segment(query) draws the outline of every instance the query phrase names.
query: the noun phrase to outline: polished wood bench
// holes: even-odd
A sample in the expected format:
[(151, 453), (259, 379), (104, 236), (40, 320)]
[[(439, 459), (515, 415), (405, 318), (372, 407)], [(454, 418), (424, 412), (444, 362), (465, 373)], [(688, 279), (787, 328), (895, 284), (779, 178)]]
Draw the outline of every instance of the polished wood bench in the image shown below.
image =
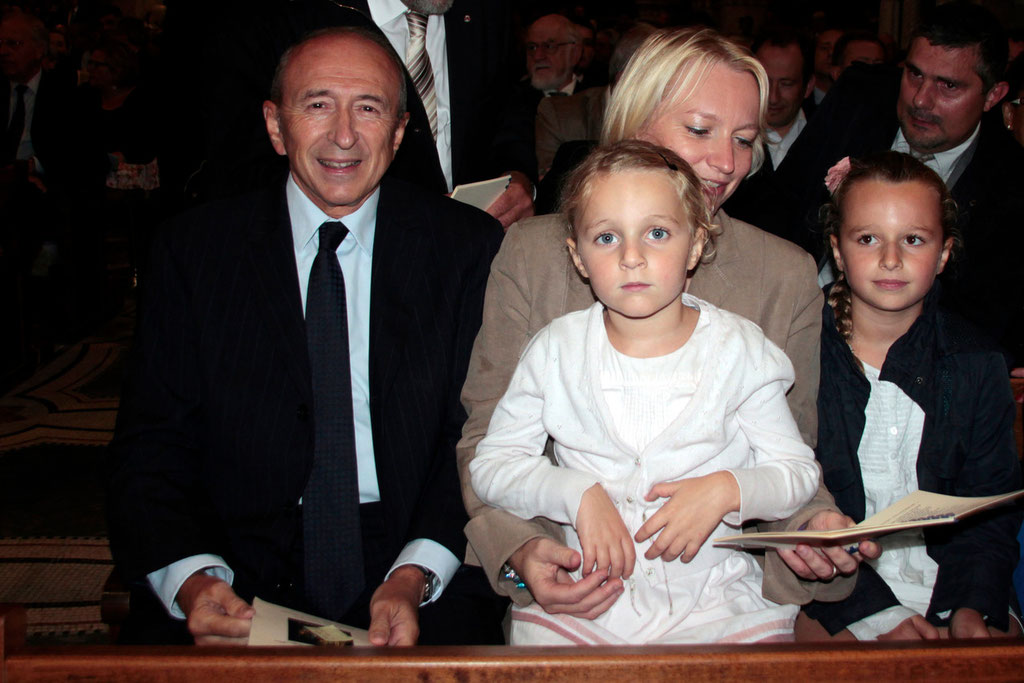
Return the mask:
[(25, 646), (25, 611), (18, 606), (0, 606), (0, 683), (27, 681), (249, 681), (332, 681), (343, 680), (458, 681), (558, 680), (645, 681), (761, 680), (772, 681), (814, 680), (824, 683), (848, 680), (1024, 680), (1024, 644), (1017, 640), (911, 644), (850, 643), (831, 645), (780, 644), (773, 645), (609, 647), (582, 648), (432, 647), (386, 649), (70, 646), (47, 647)]

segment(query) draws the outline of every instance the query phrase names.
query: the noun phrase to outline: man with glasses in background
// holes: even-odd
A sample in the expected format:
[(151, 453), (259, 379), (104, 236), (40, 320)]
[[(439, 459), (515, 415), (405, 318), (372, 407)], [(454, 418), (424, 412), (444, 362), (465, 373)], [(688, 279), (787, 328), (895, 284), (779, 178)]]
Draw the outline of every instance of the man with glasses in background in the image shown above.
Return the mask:
[(496, 157), (505, 161), (506, 167), (518, 169), (531, 169), (529, 176), (534, 185), (538, 182), (535, 146), (535, 122), (538, 103), (545, 97), (555, 95), (572, 95), (577, 85), (574, 69), (581, 56), (581, 42), (577, 27), (566, 16), (549, 14), (540, 17), (530, 24), (525, 34), (526, 76), (512, 88), (496, 124), (493, 152)]

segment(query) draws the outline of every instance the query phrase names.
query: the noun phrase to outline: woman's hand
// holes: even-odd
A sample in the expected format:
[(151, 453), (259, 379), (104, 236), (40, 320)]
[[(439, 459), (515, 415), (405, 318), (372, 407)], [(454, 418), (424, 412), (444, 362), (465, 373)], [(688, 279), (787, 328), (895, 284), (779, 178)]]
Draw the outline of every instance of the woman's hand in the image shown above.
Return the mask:
[(739, 509), (740, 491), (735, 479), (729, 472), (721, 471), (706, 476), (656, 484), (647, 495), (645, 500), (652, 501), (661, 498), (670, 498), (638, 531), (635, 537), (636, 542), (644, 542), (660, 530), (657, 537), (644, 555), (649, 561), (658, 557), (670, 562), (678, 556), (684, 563), (692, 560), (708, 537), (727, 513)]
[(628, 578), (632, 573), (635, 562), (635, 550), (633, 542), (618, 511), (601, 484), (595, 484), (584, 493), (577, 514), (576, 527), (583, 551), (582, 573), (584, 577), (589, 576), (592, 571), (608, 570), (608, 578), (618, 577)]
[[(862, 559), (874, 559), (880, 556), (881, 548), (877, 542), (866, 540), (859, 543), (854, 554), (849, 553), (846, 544), (816, 548), (803, 544), (797, 544), (796, 549), (778, 549), (778, 555), (791, 570), (802, 579), (828, 581), (839, 575), (848, 576), (856, 571)], [(837, 511), (823, 510), (812, 516), (806, 525), (806, 529), (814, 531), (823, 531), (853, 527), (856, 523), (849, 517)]]
[(895, 640), (929, 640), (938, 639), (940, 636), (938, 629), (932, 625), (923, 617), (919, 615), (914, 615), (901, 622), (893, 629), (887, 633), (878, 636), (878, 641)]

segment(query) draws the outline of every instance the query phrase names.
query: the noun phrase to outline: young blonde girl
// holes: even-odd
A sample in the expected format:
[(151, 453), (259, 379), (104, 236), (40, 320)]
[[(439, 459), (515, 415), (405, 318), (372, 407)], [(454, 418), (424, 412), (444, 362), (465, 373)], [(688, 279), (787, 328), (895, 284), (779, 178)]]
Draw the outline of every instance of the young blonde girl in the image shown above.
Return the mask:
[[(596, 149), (568, 180), (562, 204), (570, 225), (569, 253), (581, 276), (589, 280), (598, 303), (555, 320), (530, 341), (470, 466), (473, 488), (484, 502), (525, 518), (544, 516), (564, 525), (568, 544), (582, 553), (583, 563), (575, 578), (595, 572), (625, 579), (626, 592), (594, 621), (547, 613), (537, 606), (514, 608), (511, 639), (514, 644), (722, 642), (747, 642), (791, 638), (797, 607), (777, 605), (761, 597), (761, 570), (751, 555), (706, 543), (751, 519), (780, 519), (792, 514), (815, 494), (819, 473), (788, 409), (784, 394), (794, 380), (791, 362), (753, 323), (685, 293), (688, 274), (711, 249), (711, 221), (700, 180), (674, 152), (644, 142), (626, 141)], [(555, 465), (543, 454), (549, 435), (554, 442)]]
[[(898, 152), (884, 152), (852, 162), (845, 178), (833, 176), (833, 199), (822, 212), (839, 278), (828, 293), (822, 328), (818, 452), (826, 483), (841, 510), (858, 522), (917, 489), (959, 496), (983, 496), (1019, 489), (1020, 474), (1012, 430), (1014, 406), (1003, 357), (972, 325), (939, 307), (939, 275), (949, 260), (955, 244), (956, 208), (943, 181), (920, 161)], [(984, 636), (1007, 629), (1011, 574), (1017, 557), (1016, 533), (1021, 517), (1010, 508), (956, 524), (883, 537), (881, 558), (863, 563), (854, 594), (839, 603), (811, 603), (800, 618), (799, 635), (891, 639)]]

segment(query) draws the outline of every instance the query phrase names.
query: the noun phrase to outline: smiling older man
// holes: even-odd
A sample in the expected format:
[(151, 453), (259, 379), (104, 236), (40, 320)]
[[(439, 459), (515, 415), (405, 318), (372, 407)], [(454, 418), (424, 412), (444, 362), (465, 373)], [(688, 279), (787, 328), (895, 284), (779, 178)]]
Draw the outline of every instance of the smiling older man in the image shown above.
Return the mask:
[[(151, 279), (140, 321), (135, 360), (124, 392), (110, 459), (111, 548), (123, 574), (140, 585), (132, 601), (138, 640), (167, 640), (167, 615), (184, 619), (196, 643), (245, 642), (255, 596), (365, 628), (376, 645), (414, 644), (422, 628), (424, 642), (501, 642), (501, 605), (492, 613), (472, 597), (475, 573), (459, 568), (466, 545), (454, 450), (465, 415), (458, 398), (479, 321), (488, 266), (501, 240), (500, 225), (479, 210), (384, 176), (407, 127), (403, 67), (387, 40), (366, 29), (328, 29), (291, 48), (281, 59), (270, 100), (262, 108), (275, 151), (289, 159), (289, 177), (259, 193), (210, 205), (180, 217), (156, 240)], [(166, 610), (143, 611), (154, 593)]]

